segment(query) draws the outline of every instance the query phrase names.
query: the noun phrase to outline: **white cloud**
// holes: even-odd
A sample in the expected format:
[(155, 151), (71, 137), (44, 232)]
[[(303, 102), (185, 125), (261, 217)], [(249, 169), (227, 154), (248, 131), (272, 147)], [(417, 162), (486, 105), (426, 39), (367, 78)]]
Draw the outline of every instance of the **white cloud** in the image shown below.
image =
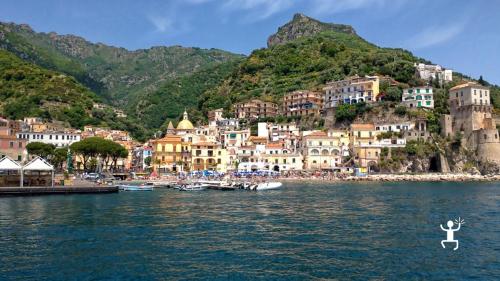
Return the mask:
[(148, 20), (152, 23), (155, 28), (156, 33), (157, 32), (164, 33), (168, 31), (172, 30), (173, 24), (172, 20), (166, 17), (163, 17), (150, 15), (149, 17), (148, 15)]
[(189, 4), (195, 4), (193, 5), (203, 4), (214, 1), (212, 0), (182, 0), (185, 2)]
[(416, 49), (420, 49), (429, 47), (441, 44), (450, 41), (462, 32), (466, 26), (466, 22), (461, 22), (447, 25), (436, 25), (425, 29), (415, 35), (408, 40), (405, 44), (408, 48)]
[(310, 4), (311, 8), (311, 13), (316, 16), (328, 15), (333, 14), (340, 13), (352, 10), (366, 9), (370, 8), (386, 8), (384, 7), (398, 8), (408, 0), (311, 0)]
[(222, 6), (222, 10), (226, 12), (241, 11), (246, 11), (250, 13), (246, 17), (246, 21), (253, 22), (266, 19), (273, 15), (289, 8), (293, 5), (293, 0), (227, 0)]

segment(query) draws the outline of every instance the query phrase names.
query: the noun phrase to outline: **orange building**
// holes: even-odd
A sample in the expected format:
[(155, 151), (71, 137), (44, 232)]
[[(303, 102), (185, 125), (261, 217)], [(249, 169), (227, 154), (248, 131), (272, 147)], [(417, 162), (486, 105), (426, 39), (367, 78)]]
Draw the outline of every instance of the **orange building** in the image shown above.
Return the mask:
[(288, 93), (284, 96), (283, 101), (282, 110), (284, 115), (289, 116), (319, 116), (321, 111), (323, 107), (323, 94), (318, 92), (306, 91), (293, 91), (295, 92)]
[(166, 135), (165, 137), (152, 141), (153, 153), (153, 162), (152, 160), (153, 169), (159, 173), (174, 172), (188, 171), (190, 166), (191, 158), (191, 143), (187, 142), (183, 142), (181, 136), (173, 135)]
[(278, 112), (278, 105), (274, 103), (262, 101), (257, 99), (254, 99), (249, 101), (234, 104), (234, 108), (236, 116), (236, 118), (243, 119), (247, 118), (254, 119), (270, 117), (276, 116)]

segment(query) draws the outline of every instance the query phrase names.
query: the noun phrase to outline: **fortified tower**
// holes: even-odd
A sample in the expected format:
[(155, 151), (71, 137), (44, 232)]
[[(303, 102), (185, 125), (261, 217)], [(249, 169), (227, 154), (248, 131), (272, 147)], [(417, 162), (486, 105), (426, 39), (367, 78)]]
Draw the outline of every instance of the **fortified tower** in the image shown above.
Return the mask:
[(488, 87), (485, 87), (474, 82), (470, 82), (450, 88), (449, 95), (450, 115), (444, 115), (441, 121), (442, 127), (442, 133), (446, 136), (450, 136), (450, 133), (454, 133), (461, 132), (467, 146), (475, 150), (479, 159), (485, 161), (485, 160), (500, 163), (500, 143), (499, 134), (492, 116), (492, 106), (490, 102), (490, 91)]

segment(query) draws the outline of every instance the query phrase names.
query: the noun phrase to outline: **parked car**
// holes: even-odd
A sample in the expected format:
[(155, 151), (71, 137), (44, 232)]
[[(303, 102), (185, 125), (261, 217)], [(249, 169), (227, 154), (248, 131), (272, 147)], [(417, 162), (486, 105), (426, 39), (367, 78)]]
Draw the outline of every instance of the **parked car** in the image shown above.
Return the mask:
[(97, 173), (90, 173), (86, 174), (82, 177), (86, 180), (96, 180), (100, 178), (100, 175)]

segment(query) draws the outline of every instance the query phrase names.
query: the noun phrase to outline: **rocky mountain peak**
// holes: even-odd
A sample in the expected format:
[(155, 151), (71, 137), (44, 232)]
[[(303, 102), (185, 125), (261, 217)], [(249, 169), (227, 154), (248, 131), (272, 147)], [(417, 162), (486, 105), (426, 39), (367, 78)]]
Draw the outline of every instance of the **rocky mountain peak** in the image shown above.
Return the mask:
[(294, 15), (292, 20), (284, 25), (278, 28), (277, 32), (269, 37), (267, 42), (268, 48), (277, 45), (284, 44), (302, 37), (306, 37), (311, 36), (324, 31), (332, 31), (345, 33), (350, 34), (356, 34), (356, 33), (353, 27), (349, 25), (338, 24), (328, 23), (324, 23), (300, 13)]

